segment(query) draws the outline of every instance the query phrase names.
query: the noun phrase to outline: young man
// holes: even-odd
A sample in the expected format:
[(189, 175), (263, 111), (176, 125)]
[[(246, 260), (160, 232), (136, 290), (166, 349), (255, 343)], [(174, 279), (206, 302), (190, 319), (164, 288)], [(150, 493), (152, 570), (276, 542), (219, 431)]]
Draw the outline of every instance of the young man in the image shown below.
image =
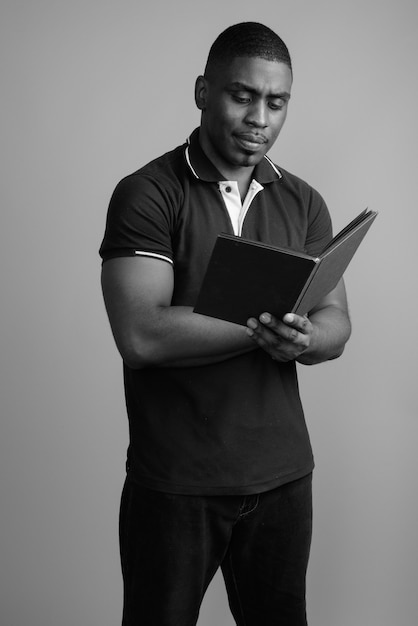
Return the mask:
[(193, 313), (193, 308), (217, 234), (225, 232), (317, 254), (331, 237), (331, 219), (320, 195), (300, 179), (273, 164), (266, 155), (285, 121), (292, 85), (291, 61), (285, 44), (273, 31), (258, 23), (242, 23), (225, 30), (211, 47), (204, 75), (196, 78), (195, 101), (201, 112), (201, 125), (185, 143), (122, 180), (112, 196), (101, 252), (103, 292), (113, 334), (124, 362), (124, 377), (130, 432), (126, 481), (122, 497), (120, 524), (121, 559), (124, 582), (123, 626), (195, 626), (204, 592), (218, 567), (222, 568), (231, 609), (238, 626), (305, 626), (305, 579), (311, 539), (311, 478), (313, 458), (298, 391), (296, 363), (312, 364), (339, 357), (350, 334), (345, 291), (342, 282), (305, 317), (289, 314), (277, 320), (267, 311), (241, 326)]

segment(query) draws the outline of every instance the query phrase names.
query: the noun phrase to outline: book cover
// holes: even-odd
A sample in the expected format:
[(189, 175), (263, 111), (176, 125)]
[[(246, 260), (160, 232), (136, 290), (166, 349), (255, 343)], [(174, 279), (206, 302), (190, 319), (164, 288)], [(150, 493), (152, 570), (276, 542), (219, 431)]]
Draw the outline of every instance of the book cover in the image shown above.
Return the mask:
[(336, 286), (378, 213), (366, 209), (335, 236), (318, 257), (245, 239), (234, 235), (220, 234), (217, 238), (194, 310), (198, 313), (245, 325), (249, 317), (258, 317), (262, 312), (266, 311), (280, 318), (287, 313), (292, 312), (302, 315), (306, 314), (328, 293)]

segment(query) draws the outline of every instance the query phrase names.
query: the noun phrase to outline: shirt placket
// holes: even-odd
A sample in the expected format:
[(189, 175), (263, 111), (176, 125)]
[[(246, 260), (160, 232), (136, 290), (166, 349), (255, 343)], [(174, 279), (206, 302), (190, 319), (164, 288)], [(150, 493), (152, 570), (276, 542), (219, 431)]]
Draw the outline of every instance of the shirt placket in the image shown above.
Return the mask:
[(223, 181), (219, 183), (219, 188), (221, 192), (226, 208), (228, 212), (233, 229), (235, 235), (241, 236), (244, 222), (249, 209), (254, 198), (264, 187), (253, 178), (243, 203), (241, 200), (237, 181)]

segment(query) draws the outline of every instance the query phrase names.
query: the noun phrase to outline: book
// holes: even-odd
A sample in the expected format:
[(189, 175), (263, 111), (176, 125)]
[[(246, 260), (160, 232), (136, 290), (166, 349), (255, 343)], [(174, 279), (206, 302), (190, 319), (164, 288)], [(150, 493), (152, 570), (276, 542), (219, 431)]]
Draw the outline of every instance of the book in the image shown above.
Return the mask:
[(307, 314), (336, 286), (377, 215), (377, 212), (365, 209), (333, 238), (317, 257), (282, 247), (278, 247), (223, 233), (218, 235), (214, 246), (193, 312), (245, 325), (249, 317), (258, 317), (265, 311), (281, 319), (286, 313)]

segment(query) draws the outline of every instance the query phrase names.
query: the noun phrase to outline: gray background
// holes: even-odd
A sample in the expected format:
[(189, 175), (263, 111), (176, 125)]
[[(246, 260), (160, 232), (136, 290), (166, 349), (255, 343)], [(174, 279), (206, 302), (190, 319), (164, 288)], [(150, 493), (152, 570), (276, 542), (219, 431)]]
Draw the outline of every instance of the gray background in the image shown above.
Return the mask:
[[(308, 579), (310, 626), (412, 626), (418, 619), (417, 490), (416, 273), (417, 61), (416, 0), (340, 2), (329, 0), (178, 2), (3, 0), (0, 21), (1, 107), (1, 282), (0, 589), (0, 622), (6, 626), (114, 626), (120, 622), (121, 592), (117, 537), (117, 520), (127, 438), (120, 360), (110, 334), (99, 287), (100, 262), (97, 253), (110, 194), (120, 177), (183, 141), (200, 120), (193, 102), (194, 78), (202, 71), (210, 44), (223, 28), (240, 20), (264, 21), (283, 36), (293, 55), (295, 82), (287, 123), (271, 156), (281, 165), (305, 178), (323, 194), (333, 214), (336, 231), (367, 205), (381, 213), (346, 274), (354, 334), (341, 360), (300, 370), (301, 387), (316, 457), (314, 541)], [(198, 626), (232, 625), (219, 575), (206, 596)]]

